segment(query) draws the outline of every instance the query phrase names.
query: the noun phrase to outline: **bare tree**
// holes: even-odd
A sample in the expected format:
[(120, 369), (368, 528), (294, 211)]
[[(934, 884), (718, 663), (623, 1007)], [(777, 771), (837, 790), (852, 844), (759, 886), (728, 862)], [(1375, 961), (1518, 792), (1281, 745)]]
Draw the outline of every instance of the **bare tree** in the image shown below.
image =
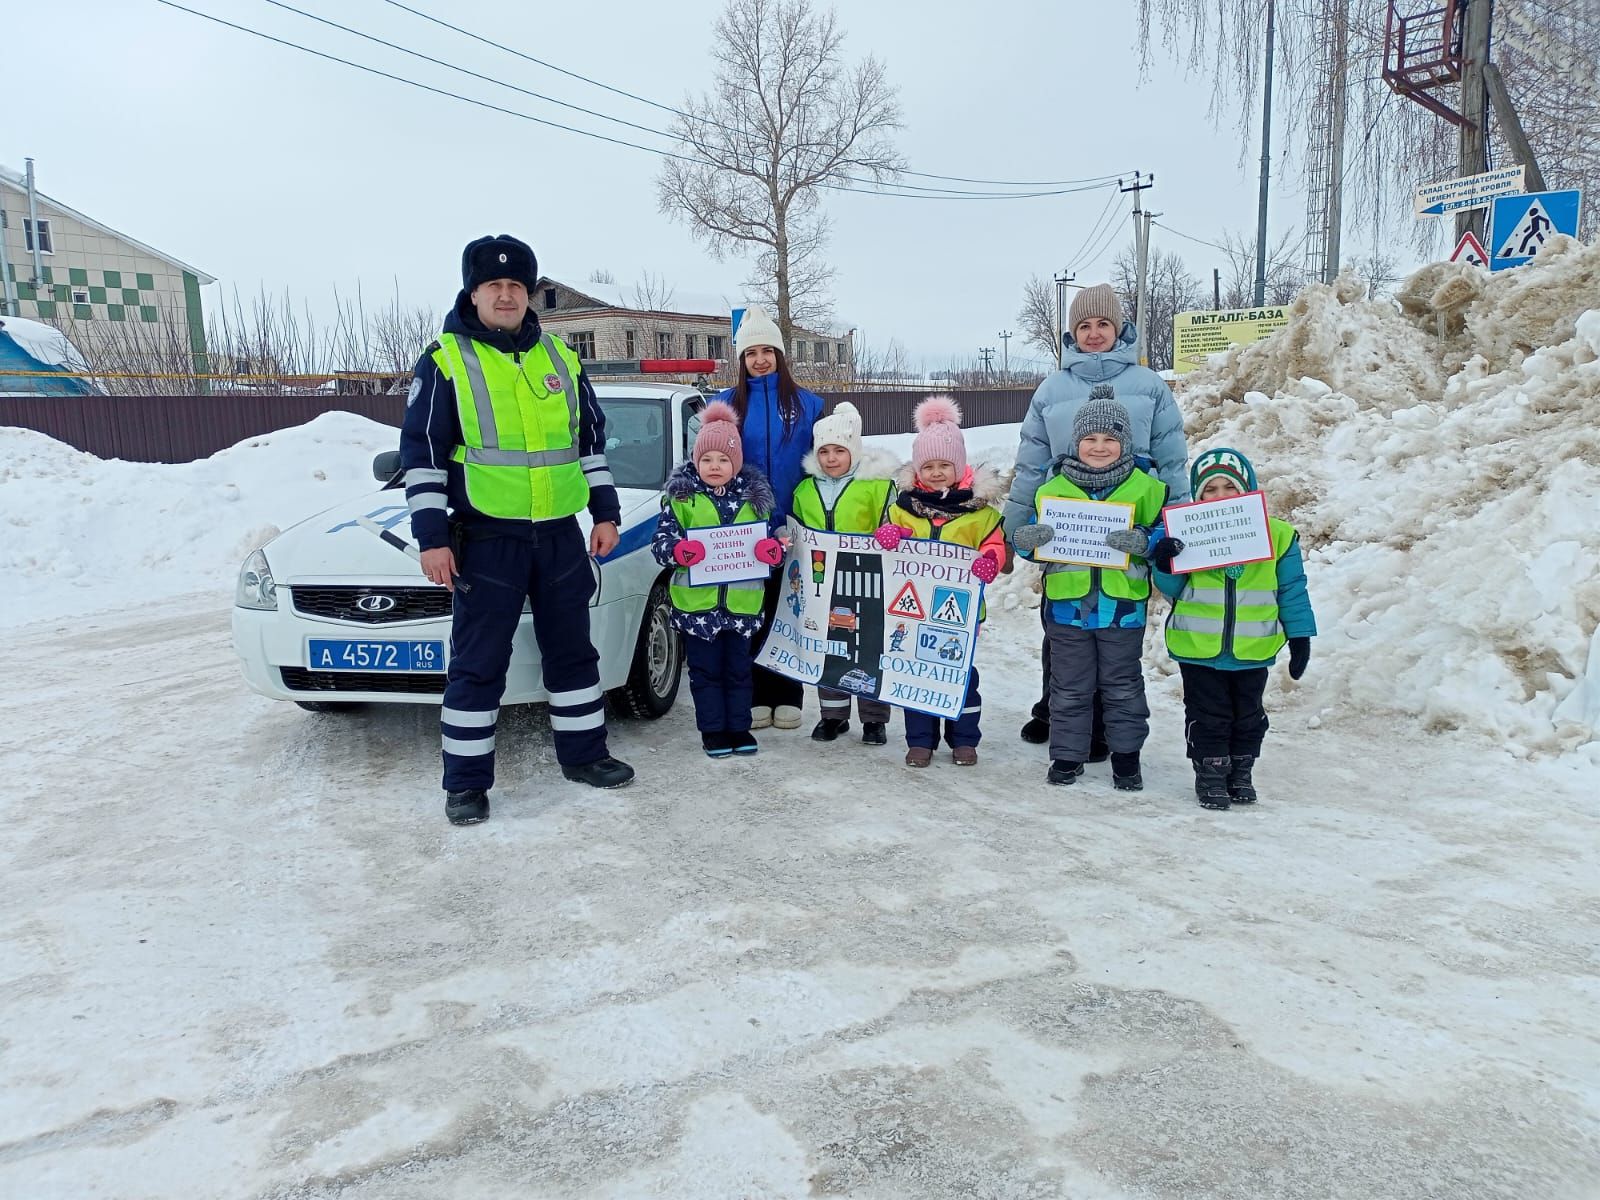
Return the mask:
[(1024, 338), (1024, 345), (1037, 347), (1053, 359), (1057, 353), (1057, 323), (1055, 290), (1053, 283), (1034, 274), (1025, 285), (1023, 301), (1015, 319)]
[[(1157, 371), (1172, 368), (1174, 341), (1174, 318), (1177, 313), (1206, 306), (1209, 299), (1207, 291), (1178, 254), (1155, 247), (1148, 255), (1147, 310), (1143, 332), (1145, 336), (1149, 366)], [(1137, 255), (1131, 244), (1122, 250), (1114, 261), (1111, 278), (1112, 284), (1124, 298), (1124, 307), (1130, 320), (1134, 318), (1133, 305), (1137, 282)]]
[[(1221, 235), (1219, 247), (1225, 262), (1221, 269), (1221, 307), (1226, 310), (1253, 307), (1256, 246), (1254, 234), (1226, 231)], [(1304, 273), (1297, 256), (1299, 245), (1291, 231), (1285, 231), (1268, 247), (1266, 277), (1265, 302), (1276, 307), (1287, 304), (1305, 283)]]
[(1344, 270), (1350, 271), (1367, 284), (1369, 295), (1376, 297), (1390, 294), (1400, 277), (1396, 258), (1375, 247), (1344, 264)]
[(594, 269), (588, 278), (588, 282), (596, 284), (611, 285), (616, 285), (616, 279), (612, 272), (607, 269), (601, 268)]
[(786, 341), (796, 325), (824, 326), (832, 310), (828, 287), (833, 272), (823, 256), (829, 225), (820, 208), (819, 188), (845, 186), (851, 178), (890, 181), (903, 167), (889, 135), (899, 124), (899, 106), (882, 64), (870, 56), (851, 68), (842, 63), (843, 39), (833, 11), (815, 12), (809, 0), (729, 0), (715, 27), (714, 93), (686, 99), (674, 127), (682, 157), (666, 158), (657, 184), (661, 210), (683, 219), (715, 255), (754, 253), (753, 290), (769, 304)]
[[(1416, 229), (1425, 241), (1434, 235), (1433, 225), (1409, 223), (1410, 198), (1418, 184), (1457, 173), (1458, 130), (1418, 104), (1393, 93), (1382, 79), (1388, 4), (1383, 0), (1322, 1), (1277, 4), (1279, 111), (1286, 122), (1290, 153), (1280, 164), (1306, 167), (1313, 161), (1306, 118), (1330, 84), (1314, 52), (1333, 8), (1339, 8), (1350, 32), (1347, 69), (1346, 210), (1351, 219)], [(1551, 186), (1584, 188), (1586, 229), (1600, 219), (1600, 90), (1593, 64), (1600, 58), (1600, 21), (1595, 20), (1595, 0), (1499, 0), (1494, 9), (1495, 40), (1492, 52), (1527, 128), (1527, 136)], [(1241, 163), (1253, 153), (1261, 80), (1265, 0), (1137, 0), (1146, 70), (1155, 42), (1181, 55), (1184, 66), (1209, 72), (1213, 78), (1212, 117), (1237, 104)]]

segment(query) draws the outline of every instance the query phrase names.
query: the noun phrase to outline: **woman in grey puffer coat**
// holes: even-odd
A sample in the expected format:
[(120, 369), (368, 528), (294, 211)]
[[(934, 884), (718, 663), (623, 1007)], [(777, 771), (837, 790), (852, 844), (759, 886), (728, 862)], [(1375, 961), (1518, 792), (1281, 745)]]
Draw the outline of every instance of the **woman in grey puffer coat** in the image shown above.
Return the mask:
[[(1014, 478), (1002, 512), (1007, 536), (1034, 517), (1035, 492), (1049, 476), (1051, 465), (1062, 455), (1075, 450), (1073, 427), (1077, 412), (1096, 388), (1109, 387), (1132, 418), (1133, 452), (1169, 489), (1169, 502), (1188, 500), (1187, 450), (1182, 417), (1170, 389), (1156, 372), (1137, 363), (1135, 325), (1125, 320), (1119, 298), (1110, 284), (1099, 284), (1081, 290), (1071, 305), (1061, 369), (1047, 376), (1035, 392), (1022, 424)], [(1043, 743), (1049, 739), (1049, 641), (1042, 650), (1044, 683), (1041, 695), (1021, 733), (1025, 741)], [(1097, 696), (1091, 761), (1100, 761), (1106, 754)]]

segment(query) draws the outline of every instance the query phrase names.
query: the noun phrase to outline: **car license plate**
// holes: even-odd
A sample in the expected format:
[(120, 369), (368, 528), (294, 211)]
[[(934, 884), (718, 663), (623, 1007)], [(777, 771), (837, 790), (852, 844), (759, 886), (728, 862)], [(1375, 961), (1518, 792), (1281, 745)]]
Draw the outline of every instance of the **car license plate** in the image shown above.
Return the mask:
[(445, 670), (443, 642), (438, 640), (397, 641), (310, 639), (308, 649), (309, 669), (316, 670), (437, 672)]

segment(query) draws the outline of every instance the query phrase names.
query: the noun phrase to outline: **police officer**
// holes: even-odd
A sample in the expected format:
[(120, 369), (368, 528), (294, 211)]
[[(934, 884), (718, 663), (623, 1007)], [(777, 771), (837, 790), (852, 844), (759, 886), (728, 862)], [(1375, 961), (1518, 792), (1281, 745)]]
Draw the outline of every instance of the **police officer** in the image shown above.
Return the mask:
[[(590, 640), (588, 605), (596, 583), (591, 556), (602, 557), (618, 544), (619, 502), (605, 456), (605, 416), (573, 350), (544, 330), (528, 304), (539, 270), (530, 246), (505, 234), (472, 240), (462, 254), (463, 286), (439, 336), (415, 367), (401, 434), (401, 457), (412, 528), (427, 578), (454, 591), (451, 654), (441, 717), (447, 819), (458, 825), (485, 821), (494, 773), (495, 728), (515, 633), (525, 601), (530, 601), (558, 762), (565, 778), (605, 789), (627, 784), (635, 772), (608, 753), (597, 653)], [(594, 521), (586, 546), (575, 514), (586, 505)]]

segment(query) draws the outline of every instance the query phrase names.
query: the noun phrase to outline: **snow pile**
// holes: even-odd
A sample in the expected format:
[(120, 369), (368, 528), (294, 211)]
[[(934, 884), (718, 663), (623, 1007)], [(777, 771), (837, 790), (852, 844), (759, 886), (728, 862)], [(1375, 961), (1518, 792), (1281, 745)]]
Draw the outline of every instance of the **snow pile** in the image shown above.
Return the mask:
[(1182, 395), (1191, 452), (1232, 444), (1253, 458), (1272, 509), (1301, 530), (1321, 632), (1307, 683), (1344, 710), (1417, 713), (1430, 729), (1460, 728), (1499, 735), (1516, 751), (1567, 749), (1600, 737), (1600, 297), (1600, 247), (1561, 237), (1524, 268), (1490, 276), (1465, 265), (1434, 264), (1406, 280), (1394, 303), (1368, 299), (1350, 278), (1307, 289), (1292, 305), (1290, 326), (1266, 341), (1221, 355), (1190, 379)]
[(377, 485), (370, 471), (374, 454), (397, 446), (397, 430), (349, 413), (326, 413), (305, 425), (248, 440), (204, 460), (178, 465), (101, 460), (32, 430), (0, 426), (0, 572), (8, 581), (2, 618), (5, 624), (78, 614), (205, 589), (231, 589), (240, 561), (283, 528)]

